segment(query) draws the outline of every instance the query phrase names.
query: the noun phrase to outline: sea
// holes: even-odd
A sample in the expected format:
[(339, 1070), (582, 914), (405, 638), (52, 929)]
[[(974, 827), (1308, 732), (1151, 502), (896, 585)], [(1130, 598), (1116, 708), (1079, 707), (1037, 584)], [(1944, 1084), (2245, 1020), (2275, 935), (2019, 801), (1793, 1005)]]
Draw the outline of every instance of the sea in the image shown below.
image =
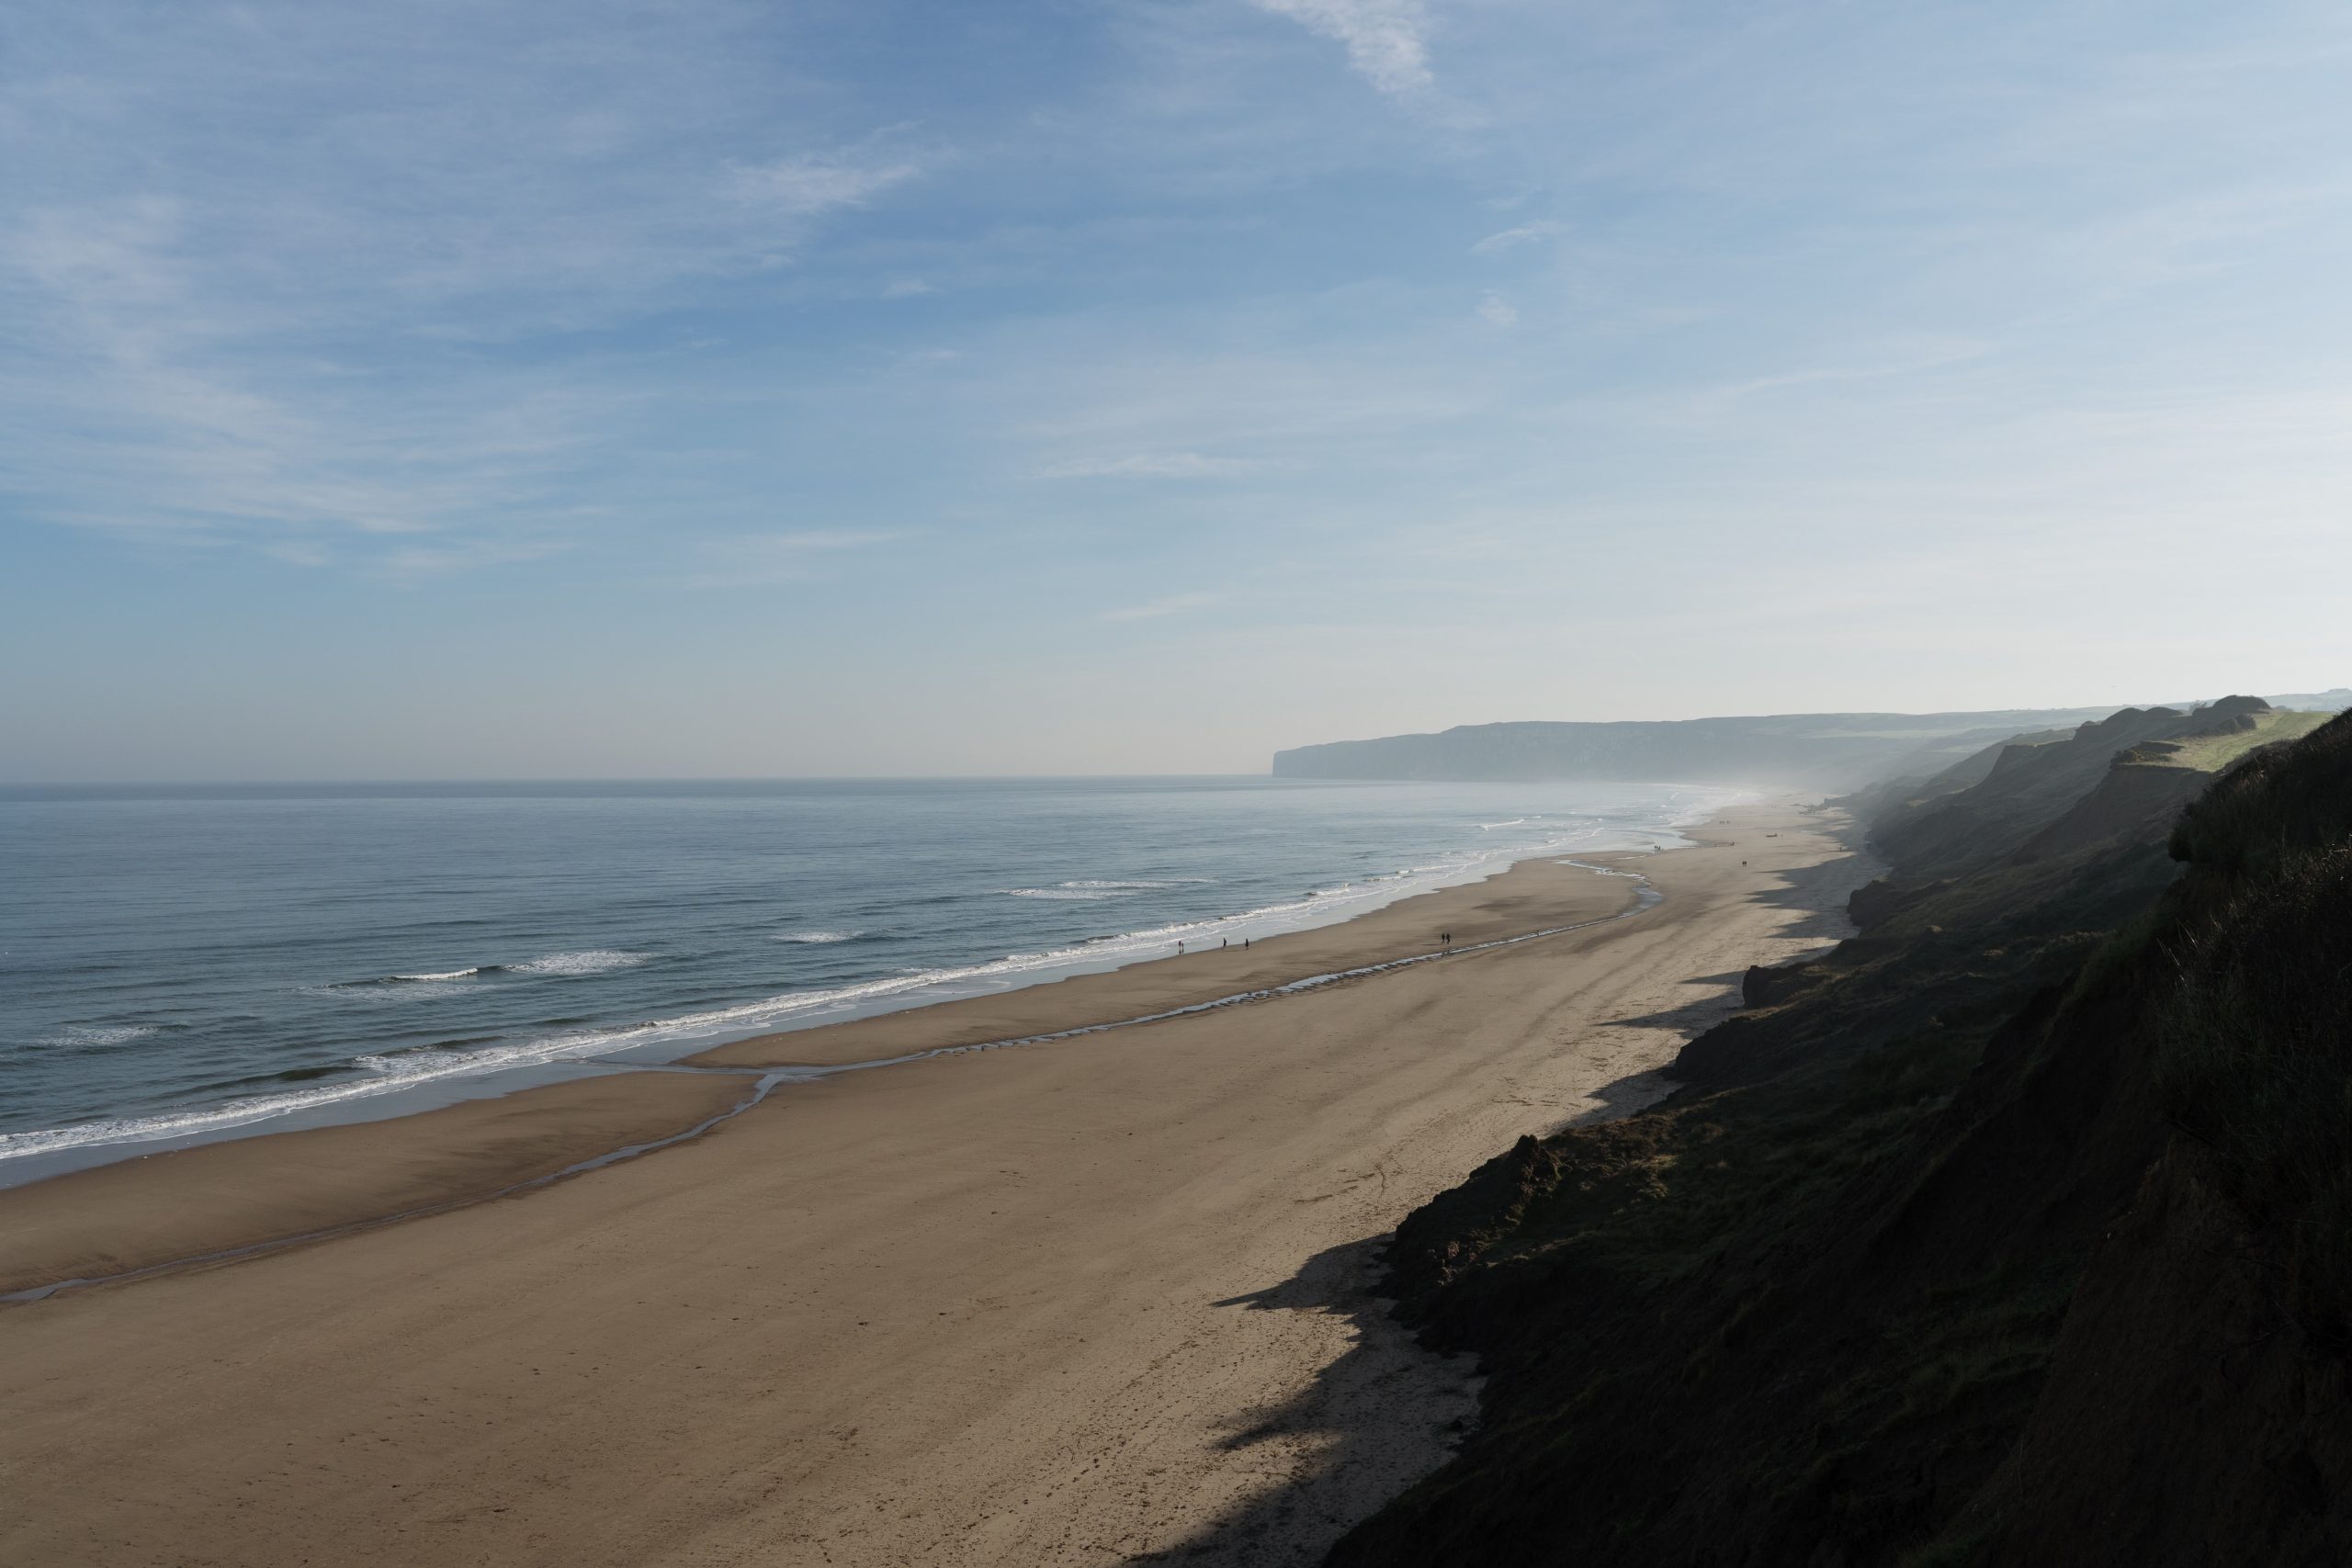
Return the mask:
[(733, 1039), (1012, 987), (1175, 952), (1334, 922), (1418, 891), (1476, 879), (1521, 857), (1672, 846), (1736, 792), (1672, 784), (1329, 783), (1248, 776), (1031, 780), (325, 784), (295, 786), (22, 786), (0, 789), (0, 1185), (220, 1137), (392, 1115), (558, 1078), (664, 1062)]

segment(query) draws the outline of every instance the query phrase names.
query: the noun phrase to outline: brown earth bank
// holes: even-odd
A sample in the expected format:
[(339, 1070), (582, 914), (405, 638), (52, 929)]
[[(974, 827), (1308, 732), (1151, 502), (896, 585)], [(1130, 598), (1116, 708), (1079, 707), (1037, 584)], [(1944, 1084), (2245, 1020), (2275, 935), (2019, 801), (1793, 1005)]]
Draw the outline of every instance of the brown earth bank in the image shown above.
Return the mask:
[[(1047, 1043), (946, 1056), (788, 1087), (700, 1139), (526, 1193), (246, 1258), (0, 1309), (1, 1561), (53, 1563), (1099, 1563), (1169, 1551), (1238, 1564), (1314, 1561), (1348, 1525), (1442, 1461), (1474, 1404), (1463, 1368), (1415, 1349), (1370, 1296), (1372, 1246), (1406, 1213), (1511, 1138), (1643, 1103), (1687, 1033), (1728, 1010), (1748, 966), (1804, 956), (1845, 928), (1834, 909), (1863, 874), (1826, 818), (1775, 805), (1733, 811), (1693, 849), (1636, 859), (1666, 901), (1625, 919), (1202, 1014)], [(193, 1183), (188, 1251), (209, 1250), (254, 1212), (315, 1229), (283, 1197), (385, 1176), (381, 1213), (436, 1166), (463, 1167), (458, 1123), (556, 1106), (545, 1090), (390, 1123), (250, 1140), (0, 1194), (0, 1230), (79, 1192), (34, 1228), (88, 1255), (134, 1257), (142, 1169)], [(1056, 1027), (1156, 1010), (1144, 1000), (1389, 957), (1443, 926), (1462, 936), (1578, 922), (1622, 908), (1623, 880), (1527, 865), (1493, 881), (1252, 950), (1244, 960), (1203, 956), (985, 1001), (1024, 1010), (1063, 995)], [(512, 1164), (492, 1154), (434, 1190), (494, 1184), (557, 1153), (514, 1127)], [(968, 1006), (925, 1036), (918, 1013), (886, 1021), (911, 1047), (1001, 1029)], [(618, 1094), (741, 1081), (639, 1073), (564, 1089)], [(700, 1107), (675, 1102), (652, 1120), (673, 1126)]]

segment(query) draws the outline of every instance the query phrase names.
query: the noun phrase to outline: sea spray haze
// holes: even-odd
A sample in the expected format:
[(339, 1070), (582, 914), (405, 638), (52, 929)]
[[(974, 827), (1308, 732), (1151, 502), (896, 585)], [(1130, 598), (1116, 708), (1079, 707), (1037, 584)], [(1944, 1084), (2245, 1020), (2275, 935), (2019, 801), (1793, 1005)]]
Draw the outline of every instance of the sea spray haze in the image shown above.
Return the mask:
[(962, 995), (1329, 920), (1534, 853), (1661, 844), (1730, 791), (1638, 784), (1391, 784), (1193, 778), (1102, 781), (423, 785), (156, 789), (18, 789), (0, 801), (0, 1182), (206, 1136), (394, 1111), (624, 1060), (661, 1060), (730, 1038)]

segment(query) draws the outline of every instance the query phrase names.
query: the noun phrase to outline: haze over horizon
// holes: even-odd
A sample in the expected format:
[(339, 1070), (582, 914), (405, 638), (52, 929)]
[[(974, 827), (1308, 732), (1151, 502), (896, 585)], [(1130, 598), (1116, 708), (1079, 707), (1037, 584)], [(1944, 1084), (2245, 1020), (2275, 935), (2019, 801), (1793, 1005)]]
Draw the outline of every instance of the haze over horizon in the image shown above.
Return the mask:
[(1, 781), (1261, 772), (1276, 749), (1495, 721), (2066, 706), (2335, 687), (2347, 682), (2352, 147), (2341, 105), (2352, 15), (2317, 4), (2197, 6), (1546, 6), (1513, 0), (1189, 0), (987, 6), (70, 5), (35, 0), (0, 25), (0, 336)]

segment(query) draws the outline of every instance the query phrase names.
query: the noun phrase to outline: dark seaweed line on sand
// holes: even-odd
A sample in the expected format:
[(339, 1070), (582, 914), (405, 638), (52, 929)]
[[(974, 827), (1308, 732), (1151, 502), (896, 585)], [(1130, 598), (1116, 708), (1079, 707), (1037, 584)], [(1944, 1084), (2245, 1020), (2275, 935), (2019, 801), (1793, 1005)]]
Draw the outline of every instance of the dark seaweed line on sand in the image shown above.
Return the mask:
[(114, 1273), (74, 1278), (0, 1294), (0, 1304), (39, 1302), (65, 1291), (132, 1281), (175, 1270), (236, 1261), (507, 1198), (699, 1138), (759, 1104), (776, 1088), (787, 1082), (811, 1082), (840, 1074), (960, 1055), (1067, 1040), (1173, 1020), (1301, 993), (1443, 959), (1498, 950), (1630, 919), (1657, 906), (1665, 897), (1644, 874), (1569, 859), (1557, 862), (1608, 876), (1631, 878), (1638, 884), (1634, 906), (1611, 915), (1504, 938), (1321, 974), (1146, 1015), (992, 1041), (932, 1048), (892, 1057), (822, 1066), (786, 1066), (765, 1069), (611, 1063), (643, 1070), (757, 1077), (750, 1092), (741, 1100), (674, 1134), (626, 1145), (548, 1173), (482, 1193), (234, 1247), (183, 1257)]

